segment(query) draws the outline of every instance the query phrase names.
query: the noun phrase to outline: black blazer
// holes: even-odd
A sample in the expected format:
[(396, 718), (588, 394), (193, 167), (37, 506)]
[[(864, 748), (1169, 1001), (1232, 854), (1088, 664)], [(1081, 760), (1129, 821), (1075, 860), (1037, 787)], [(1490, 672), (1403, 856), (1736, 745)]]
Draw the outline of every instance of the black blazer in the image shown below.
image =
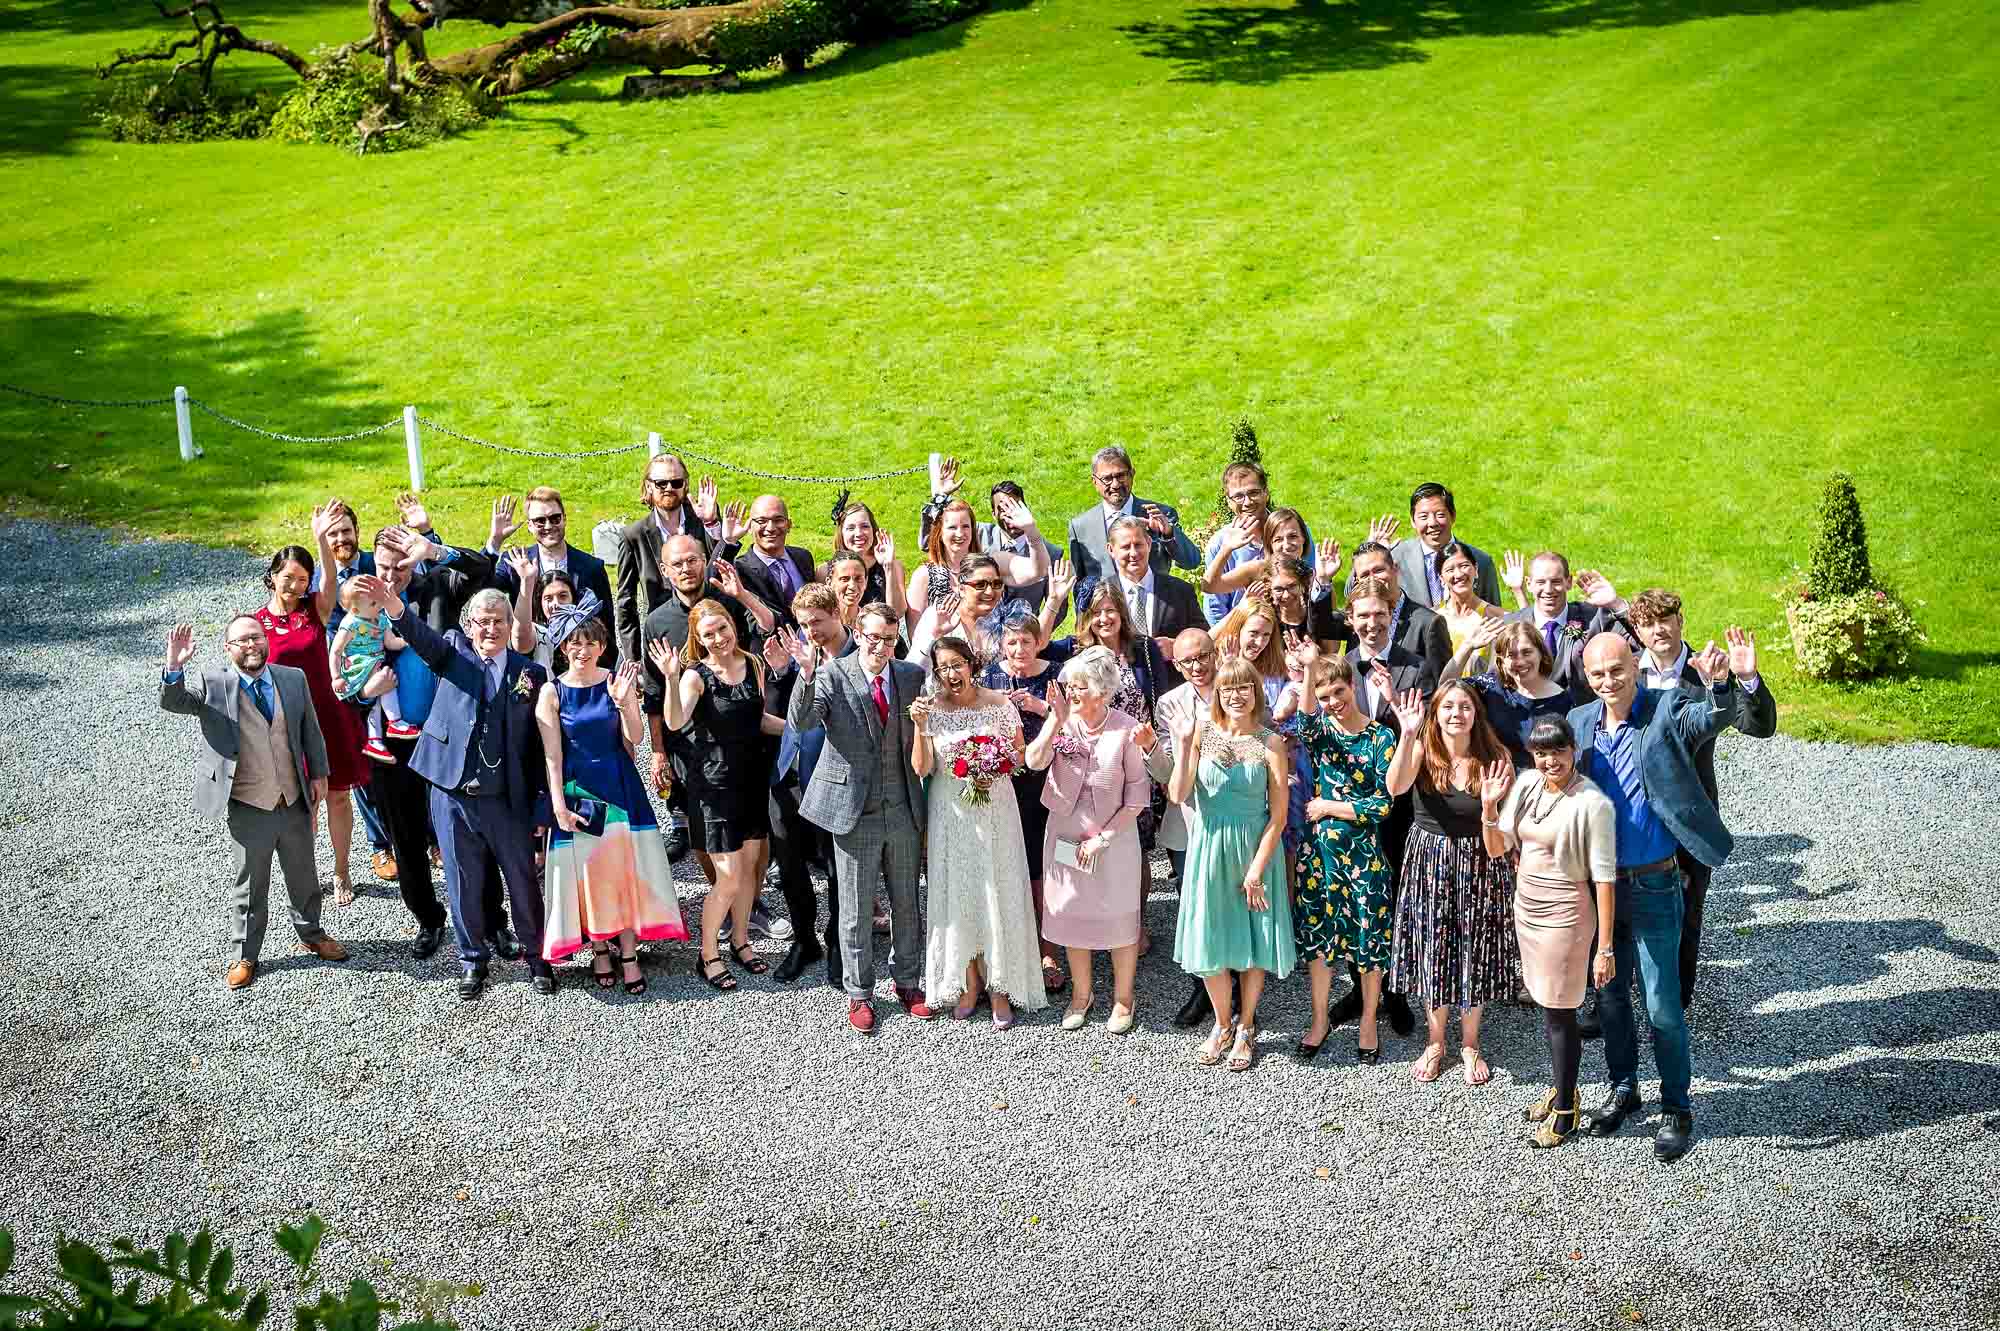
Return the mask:
[[(797, 622), (790, 605), (790, 597), (782, 594), (766, 565), (762, 555), (754, 549), (746, 549), (732, 561), (745, 588), (763, 602), (772, 612), (777, 624), (796, 628)], [(791, 562), (800, 586), (814, 581), (814, 562), (812, 554), (804, 548), (787, 545), (786, 554)]]
[(1449, 627), (1440, 615), (1405, 596), (1399, 606), (1399, 616), (1392, 643), (1430, 666), (1432, 680), (1426, 691), (1432, 690), (1453, 655)]
[[(663, 539), (650, 511), (644, 517), (626, 527), (620, 534), (613, 602), (618, 653), (623, 659), (643, 661), (643, 624), (648, 613), (660, 604), (667, 594), (660, 567)], [(712, 542), (700, 520), (684, 505), (685, 533), (699, 540), (705, 553), (712, 554)]]
[[(1393, 689), (1398, 692), (1417, 689), (1427, 698), (1438, 689), (1440, 672), (1428, 661), (1413, 654), (1398, 642), (1392, 641), (1384, 660), (1390, 671)], [(1389, 700), (1372, 689), (1374, 705), (1370, 713), (1371, 718), (1388, 726), (1400, 736), (1400, 726)], [(1367, 678), (1370, 668), (1363, 664), (1358, 645), (1345, 653), (1357, 678)]]

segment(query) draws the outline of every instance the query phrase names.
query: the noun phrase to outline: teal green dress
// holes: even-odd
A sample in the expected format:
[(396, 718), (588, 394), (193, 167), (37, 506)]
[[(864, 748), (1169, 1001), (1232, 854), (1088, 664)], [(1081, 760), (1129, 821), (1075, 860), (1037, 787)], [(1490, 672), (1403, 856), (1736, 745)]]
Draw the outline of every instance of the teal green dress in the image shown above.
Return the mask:
[(1253, 737), (1233, 738), (1204, 722), (1195, 783), (1187, 804), (1188, 844), (1176, 927), (1174, 959), (1185, 971), (1198, 976), (1257, 969), (1281, 979), (1295, 967), (1297, 956), (1282, 850), (1275, 850), (1263, 873), (1267, 908), (1251, 912), (1241, 884), (1264, 833), (1269, 818), (1268, 783), (1263, 746), (1267, 730)]

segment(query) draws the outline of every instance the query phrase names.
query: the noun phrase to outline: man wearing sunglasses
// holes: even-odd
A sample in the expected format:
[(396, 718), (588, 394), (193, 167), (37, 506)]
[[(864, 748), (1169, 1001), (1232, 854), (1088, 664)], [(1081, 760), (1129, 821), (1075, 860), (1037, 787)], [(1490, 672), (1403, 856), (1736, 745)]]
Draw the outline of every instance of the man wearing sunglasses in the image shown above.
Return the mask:
[(643, 661), (642, 629), (646, 615), (668, 595), (660, 570), (662, 550), (670, 537), (685, 535), (697, 541), (706, 557), (722, 537), (721, 515), (717, 506), (715, 481), (704, 477), (698, 491), (690, 493), (689, 473), (680, 459), (670, 453), (650, 458), (642, 479), (640, 498), (649, 512), (621, 532), (614, 598), (617, 649), (621, 659)]
[[(566, 571), (574, 578), (579, 598), (586, 589), (599, 597), (599, 615), (615, 641), (599, 662), (606, 668), (615, 670), (617, 662), (616, 635), (611, 589), (604, 563), (593, 555), (566, 542), (566, 511), (561, 494), (554, 487), (542, 486), (527, 492), (520, 511), (534, 543), (532, 548), (539, 573), (544, 579), (551, 571)], [(516, 519), (515, 499), (504, 494), (494, 501), (486, 552), (496, 558), (495, 584), (512, 599), (519, 593), (519, 580), (511, 564), (499, 557), (506, 541), (524, 524)]]

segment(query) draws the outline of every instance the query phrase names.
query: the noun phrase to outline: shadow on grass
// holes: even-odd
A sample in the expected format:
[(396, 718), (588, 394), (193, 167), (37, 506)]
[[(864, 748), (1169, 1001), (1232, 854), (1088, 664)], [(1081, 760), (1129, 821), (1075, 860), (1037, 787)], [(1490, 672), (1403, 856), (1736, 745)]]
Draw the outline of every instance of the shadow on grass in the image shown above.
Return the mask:
[[(88, 308), (93, 292), (86, 282), (0, 279), (0, 360), (7, 381), (38, 392), (83, 399), (148, 399), (169, 396), (177, 383), (230, 416), (289, 435), (335, 435), (388, 421), (399, 412), (377, 385), (346, 375), (337, 356), (326, 356), (306, 314), (296, 309), (263, 310), (220, 332), (179, 327), (170, 312), (140, 317)], [(110, 408), (61, 406), (0, 393), (0, 436), (11, 460), (9, 491), (16, 501), (57, 518), (201, 533), (236, 540), (247, 516), (267, 508), (271, 491), (295, 496), (302, 510), (360, 472), (401, 469), (405, 445), (399, 429), (340, 444), (294, 443), (245, 432), (196, 413), (195, 436), (207, 455), (188, 465), (179, 461), (172, 407)]]
[(1382, 68), (1427, 60), (1422, 44), (1458, 37), (1559, 35), (1565, 32), (1668, 25), (1717, 17), (1770, 15), (1800, 10), (1835, 11), (1870, 7), (1901, 0), (1490, 0), (1451, 0), (1431, 5), (1412, 0), (1299, 0), (1289, 4), (1211, 4), (1191, 7), (1180, 21), (1131, 23), (1120, 30), (1146, 55), (1173, 63), (1177, 82), (1268, 84), (1311, 75)]
[(67, 69), (60, 66), (9, 64), (0, 66), (0, 157), (36, 154), (59, 154), (71, 151), (79, 138), (92, 129), (89, 104), (103, 85), (89, 69)]

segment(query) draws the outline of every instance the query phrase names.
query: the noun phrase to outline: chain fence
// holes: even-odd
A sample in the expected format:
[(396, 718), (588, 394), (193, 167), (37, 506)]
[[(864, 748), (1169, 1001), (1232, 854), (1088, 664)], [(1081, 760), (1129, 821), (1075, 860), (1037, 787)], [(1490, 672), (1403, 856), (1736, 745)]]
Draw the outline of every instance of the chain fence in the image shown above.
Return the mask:
[(235, 417), (181, 389), (166, 397), (138, 399), (87, 399), (49, 393), (1, 382), (0, 391), (35, 401), (62, 406), (102, 408), (147, 408), (172, 405), (176, 408), (183, 459), (191, 461), (201, 453), (194, 444), (187, 409), (192, 408), (221, 423), (258, 436), (292, 443), (315, 444), (351, 442), (404, 428), (409, 451), (413, 488), (422, 489), (422, 454), (418, 427), (469, 444), (507, 455), (563, 461), (605, 458), (647, 450), (657, 454), (666, 451), (714, 468), (764, 480), (800, 484), (844, 486), (926, 473), (929, 461), (905, 467), (849, 476), (802, 475), (759, 470), (703, 453), (681, 444), (665, 444), (657, 433), (638, 443), (592, 450), (557, 450), (524, 448), (499, 443), (471, 435), (416, 413), (414, 406), (383, 423), (348, 432), (324, 435), (296, 435), (263, 427)]

